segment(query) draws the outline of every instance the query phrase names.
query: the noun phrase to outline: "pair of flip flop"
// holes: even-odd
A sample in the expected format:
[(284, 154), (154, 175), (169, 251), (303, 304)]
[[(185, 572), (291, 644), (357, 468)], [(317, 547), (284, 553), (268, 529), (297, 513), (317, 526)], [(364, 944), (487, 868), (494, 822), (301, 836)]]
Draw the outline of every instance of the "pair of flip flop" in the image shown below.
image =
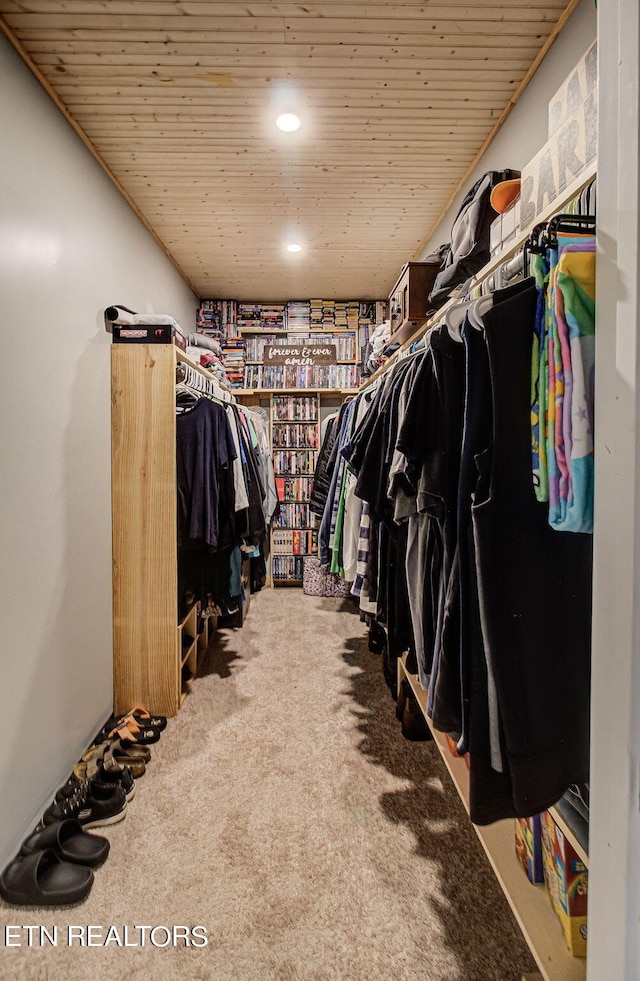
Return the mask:
[(157, 742), (167, 723), (166, 716), (152, 715), (139, 705), (126, 715), (119, 718), (112, 718), (105, 726), (101, 732), (100, 736), (109, 740), (118, 738), (124, 744), (129, 743), (139, 746), (145, 746)]
[(23, 843), (19, 854), (4, 870), (0, 876), (0, 895), (4, 901), (13, 905), (54, 906), (69, 905), (82, 901), (90, 892), (94, 879), (93, 869), (102, 864), (106, 860), (110, 847), (108, 839), (87, 833), (77, 819), (71, 818), (47, 826), (32, 833)]

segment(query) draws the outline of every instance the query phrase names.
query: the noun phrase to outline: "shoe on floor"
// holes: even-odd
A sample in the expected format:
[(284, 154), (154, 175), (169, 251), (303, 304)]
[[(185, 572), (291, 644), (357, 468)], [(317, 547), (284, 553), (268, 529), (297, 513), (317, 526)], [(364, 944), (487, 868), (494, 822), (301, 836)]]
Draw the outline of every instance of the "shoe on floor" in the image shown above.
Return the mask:
[(127, 802), (124, 790), (119, 786), (106, 788), (96, 782), (92, 782), (87, 787), (83, 787), (72, 797), (53, 802), (44, 812), (41, 823), (45, 826), (69, 818), (76, 818), (84, 829), (109, 825), (120, 822), (125, 816)]
[(106, 788), (121, 787), (125, 793), (126, 799), (128, 803), (135, 795), (135, 782), (130, 767), (127, 765), (114, 769), (109, 769), (103, 765), (99, 767), (97, 775), (93, 778), (93, 782), (100, 784)]
[(83, 788), (88, 791), (90, 781), (86, 778), (82, 779), (78, 778), (74, 771), (65, 784), (56, 791), (54, 800), (57, 802), (73, 797), (83, 792)]
[(369, 630), (368, 647), (369, 651), (374, 654), (381, 654), (386, 646), (386, 633), (383, 627), (375, 621), (373, 621), (370, 626)]
[(25, 856), (19, 855), (4, 869), (0, 878), (0, 895), (4, 901), (13, 905), (58, 906), (76, 903), (84, 899), (90, 891), (94, 880), (92, 868), (64, 861), (51, 849), (44, 849)]
[(106, 838), (87, 833), (76, 819), (71, 818), (48, 825), (41, 830), (35, 831), (25, 839), (20, 850), (22, 856), (49, 849), (53, 850), (62, 861), (94, 868), (103, 863), (109, 854), (110, 844)]
[(122, 786), (128, 801), (132, 799), (135, 794), (135, 786), (132, 769), (128, 764), (121, 764), (116, 760), (113, 746), (106, 741), (94, 748), (93, 752), (85, 754), (83, 758), (74, 768), (74, 775), (79, 780), (87, 779), (98, 782), (104, 786)]

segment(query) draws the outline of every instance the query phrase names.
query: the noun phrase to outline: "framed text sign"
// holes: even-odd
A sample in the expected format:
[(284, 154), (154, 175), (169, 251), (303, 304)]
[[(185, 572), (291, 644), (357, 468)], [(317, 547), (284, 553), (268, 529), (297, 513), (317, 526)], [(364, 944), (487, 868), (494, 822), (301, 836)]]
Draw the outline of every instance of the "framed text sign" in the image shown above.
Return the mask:
[(337, 365), (337, 347), (333, 344), (310, 344), (279, 346), (269, 346), (265, 347), (263, 359), (264, 364), (295, 366)]

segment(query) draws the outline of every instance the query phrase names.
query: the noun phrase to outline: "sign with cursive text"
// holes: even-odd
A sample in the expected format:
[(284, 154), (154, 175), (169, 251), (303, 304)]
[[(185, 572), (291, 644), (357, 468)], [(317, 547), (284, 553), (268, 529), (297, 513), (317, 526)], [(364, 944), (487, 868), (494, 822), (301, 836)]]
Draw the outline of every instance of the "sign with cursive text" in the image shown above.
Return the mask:
[(337, 350), (336, 345), (326, 344), (310, 344), (283, 346), (269, 346), (265, 347), (263, 358), (264, 364), (296, 366), (333, 365), (337, 364)]

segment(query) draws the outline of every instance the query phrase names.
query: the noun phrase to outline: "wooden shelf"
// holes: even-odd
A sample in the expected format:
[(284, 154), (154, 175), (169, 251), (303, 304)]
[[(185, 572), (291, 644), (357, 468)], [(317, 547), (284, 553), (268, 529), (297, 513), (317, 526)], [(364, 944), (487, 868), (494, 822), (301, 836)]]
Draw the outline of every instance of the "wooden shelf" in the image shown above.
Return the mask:
[(213, 380), (221, 389), (228, 393), (235, 391), (227, 385), (211, 372), (206, 369), (195, 361), (179, 348), (176, 348), (176, 357), (178, 361), (188, 365), (203, 375), (204, 378), (209, 381)]
[(195, 653), (197, 655), (198, 642), (198, 638), (196, 637), (183, 655), (181, 662), (181, 668), (185, 666), (189, 661), (190, 657), (192, 660)]
[[(485, 827), (473, 826), (538, 966), (544, 981), (586, 981), (586, 963), (584, 959), (573, 957), (567, 949), (561, 926), (553, 911), (544, 886), (535, 886), (527, 878), (516, 858), (515, 852), (513, 820), (504, 820)], [(428, 693), (421, 688), (417, 677), (406, 670), (405, 657), (398, 661), (398, 679), (406, 678), (433, 733), (434, 740), (468, 814), (469, 811), (469, 772), (464, 759), (453, 755), (443, 734), (434, 729), (427, 713)]]
[(585, 865), (588, 869), (589, 863), (588, 851), (578, 839), (574, 831), (562, 813), (556, 807), (552, 807), (548, 809), (554, 820)]

